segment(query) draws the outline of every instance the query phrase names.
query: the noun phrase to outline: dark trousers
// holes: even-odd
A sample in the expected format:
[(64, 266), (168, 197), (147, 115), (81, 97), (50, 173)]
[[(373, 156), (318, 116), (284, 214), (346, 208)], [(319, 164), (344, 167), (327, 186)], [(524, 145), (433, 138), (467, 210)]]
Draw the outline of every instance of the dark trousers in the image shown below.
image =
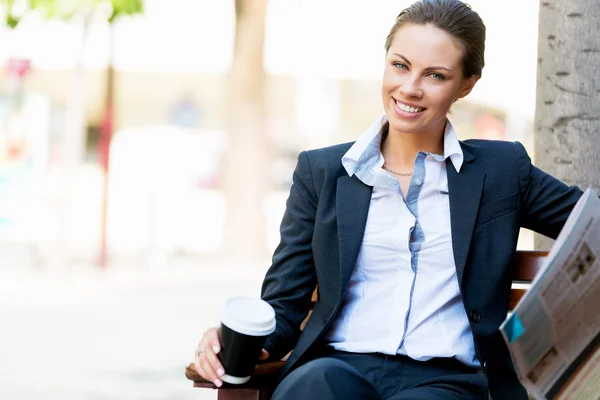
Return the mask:
[(488, 385), (486, 376), (481, 372), (467, 366), (454, 359), (434, 359), (424, 362), (416, 361), (401, 355), (389, 356), (375, 353), (361, 354), (328, 350), (319, 357), (308, 362), (294, 370), (281, 381), (274, 393), (273, 400), (312, 399), (329, 400), (350, 400), (354, 399), (369, 400), (440, 399), (438, 400), (462, 399), (467, 400), (488, 399)]

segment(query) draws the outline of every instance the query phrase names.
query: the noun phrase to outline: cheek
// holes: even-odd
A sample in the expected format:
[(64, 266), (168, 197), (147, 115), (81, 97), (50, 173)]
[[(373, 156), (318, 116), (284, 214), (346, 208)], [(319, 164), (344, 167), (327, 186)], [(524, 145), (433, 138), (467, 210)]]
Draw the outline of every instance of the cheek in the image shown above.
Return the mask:
[(382, 78), (382, 88), (386, 91), (393, 91), (397, 89), (401, 86), (405, 78), (403, 74), (394, 67), (389, 66), (384, 69), (384, 72)]
[(442, 108), (449, 108), (453, 104), (454, 100), (457, 96), (454, 89), (453, 91), (449, 88), (435, 88), (437, 89), (430, 91), (431, 99), (435, 99), (435, 103)]
[(391, 74), (386, 70), (383, 75), (382, 80), (382, 92), (385, 93), (390, 91), (390, 90), (393, 86), (393, 79)]

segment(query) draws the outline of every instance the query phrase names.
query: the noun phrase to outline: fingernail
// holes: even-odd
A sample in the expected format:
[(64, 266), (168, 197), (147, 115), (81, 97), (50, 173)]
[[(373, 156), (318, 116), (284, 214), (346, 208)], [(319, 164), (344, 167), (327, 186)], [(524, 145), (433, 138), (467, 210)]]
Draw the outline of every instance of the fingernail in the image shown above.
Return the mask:
[(219, 346), (215, 346), (217, 345), (213, 346), (213, 350), (215, 354), (219, 352), (220, 349)]
[(222, 384), (221, 380), (219, 379), (215, 379), (213, 382), (215, 386), (220, 387)]
[(217, 371), (217, 373), (220, 377), (221, 376), (224, 374), (224, 370), (221, 368), (220, 367)]

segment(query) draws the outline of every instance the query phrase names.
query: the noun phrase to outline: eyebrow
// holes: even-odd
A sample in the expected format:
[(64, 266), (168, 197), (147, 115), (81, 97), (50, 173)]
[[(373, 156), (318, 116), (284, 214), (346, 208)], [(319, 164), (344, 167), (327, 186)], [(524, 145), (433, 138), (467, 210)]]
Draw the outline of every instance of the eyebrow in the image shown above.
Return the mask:
[[(433, 66), (425, 68), (425, 70), (434, 70), (439, 69), (448, 70), (446, 71), (452, 72), (451, 69), (445, 67), (439, 66)], [(407, 58), (402, 55), (398, 53), (392, 53), (395, 55), (401, 58), (410, 66), (412, 66), (410, 62)]]

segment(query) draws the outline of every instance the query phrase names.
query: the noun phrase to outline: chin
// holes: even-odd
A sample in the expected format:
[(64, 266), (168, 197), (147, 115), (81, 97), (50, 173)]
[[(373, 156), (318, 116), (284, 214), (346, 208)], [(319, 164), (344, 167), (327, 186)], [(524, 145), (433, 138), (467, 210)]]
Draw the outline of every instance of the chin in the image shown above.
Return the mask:
[(405, 121), (399, 120), (398, 118), (394, 118), (391, 120), (388, 118), (390, 129), (400, 133), (416, 133), (420, 131), (420, 124), (417, 124)]

